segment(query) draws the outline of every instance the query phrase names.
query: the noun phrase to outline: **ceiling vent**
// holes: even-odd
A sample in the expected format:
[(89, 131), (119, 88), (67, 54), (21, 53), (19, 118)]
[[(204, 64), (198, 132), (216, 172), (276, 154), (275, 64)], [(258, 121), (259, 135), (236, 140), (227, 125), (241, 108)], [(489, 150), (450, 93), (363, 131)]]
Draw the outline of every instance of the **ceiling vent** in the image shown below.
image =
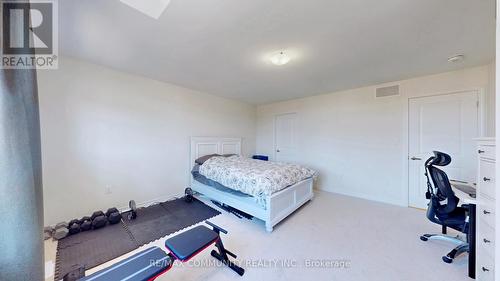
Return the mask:
[(399, 85), (394, 85), (396, 86), (392, 86), (377, 88), (376, 91), (376, 98), (386, 97), (393, 96), (399, 96), (400, 94), (399, 89)]

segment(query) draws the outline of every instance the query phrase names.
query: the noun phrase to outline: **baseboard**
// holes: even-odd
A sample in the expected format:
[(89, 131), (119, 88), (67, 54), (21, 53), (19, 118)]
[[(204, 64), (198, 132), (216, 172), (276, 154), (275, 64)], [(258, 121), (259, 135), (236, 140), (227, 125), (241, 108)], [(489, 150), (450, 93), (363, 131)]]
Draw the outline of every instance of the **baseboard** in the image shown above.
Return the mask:
[[(165, 195), (152, 199), (145, 201), (140, 202), (136, 202), (136, 207), (139, 208), (146, 207), (163, 202), (169, 201), (184, 196), (184, 193), (173, 194)], [(118, 207), (118, 209), (121, 213), (126, 212), (130, 210), (130, 209), (128, 205), (126, 206)]]

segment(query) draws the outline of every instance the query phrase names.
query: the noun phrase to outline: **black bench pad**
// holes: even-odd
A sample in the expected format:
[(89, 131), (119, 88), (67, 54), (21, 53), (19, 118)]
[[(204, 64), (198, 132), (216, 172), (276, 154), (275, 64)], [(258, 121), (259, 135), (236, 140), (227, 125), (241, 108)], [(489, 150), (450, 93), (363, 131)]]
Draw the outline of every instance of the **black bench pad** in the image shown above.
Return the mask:
[(213, 243), (216, 242), (219, 236), (216, 232), (204, 226), (201, 225), (166, 240), (165, 244), (166, 248), (170, 250), (175, 256), (177, 258), (182, 261), (186, 261)]
[(141, 281), (146, 281), (160, 274), (169, 268), (172, 263), (171, 257), (158, 247), (151, 247), (107, 268), (88, 276), (78, 280), (81, 281), (103, 281), (118, 280)]

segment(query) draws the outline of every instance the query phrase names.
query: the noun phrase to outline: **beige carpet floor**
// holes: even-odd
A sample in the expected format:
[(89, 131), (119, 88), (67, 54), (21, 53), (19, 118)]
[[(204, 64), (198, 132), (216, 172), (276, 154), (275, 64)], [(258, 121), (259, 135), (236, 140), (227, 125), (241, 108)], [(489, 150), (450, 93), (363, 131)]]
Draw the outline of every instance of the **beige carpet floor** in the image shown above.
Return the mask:
[[(213, 264), (214, 259), (210, 255), (210, 251), (206, 250), (187, 264), (177, 264), (157, 281), (180, 280), (212, 280), (216, 281), (231, 280), (327, 280), (358, 281), (362, 280), (399, 281), (414, 281), (470, 280), (467, 276), (467, 256), (460, 257), (454, 264), (444, 264), (440, 258), (454, 246), (443, 242), (421, 242), (418, 237), (423, 233), (435, 233), (440, 231), (440, 227), (431, 223), (426, 219), (424, 211), (410, 208), (405, 208), (324, 192), (316, 192), (315, 198), (277, 226), (273, 233), (266, 233), (262, 222), (239, 219), (225, 212), (211, 221), (227, 229), (230, 233), (222, 237), (227, 248), (237, 254), (246, 272), (244, 276), (240, 277), (230, 270)], [(54, 279), (50, 275), (51, 262), (55, 260), (56, 242), (46, 240), (47, 281)], [(136, 252), (135, 251), (89, 271), (91, 273), (107, 266)], [(137, 251), (153, 245), (164, 247), (165, 237), (141, 248)]]

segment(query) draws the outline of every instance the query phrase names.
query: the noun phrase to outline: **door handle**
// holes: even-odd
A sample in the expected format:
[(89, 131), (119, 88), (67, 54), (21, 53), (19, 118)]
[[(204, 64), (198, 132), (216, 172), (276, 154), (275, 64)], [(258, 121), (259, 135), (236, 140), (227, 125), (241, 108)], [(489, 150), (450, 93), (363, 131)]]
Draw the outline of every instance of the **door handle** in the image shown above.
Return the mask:
[(488, 182), (486, 181), (491, 181), (491, 179), (486, 177), (483, 177), (483, 181)]
[(415, 157), (411, 157), (410, 159), (415, 161), (416, 160), (423, 160), (421, 158)]
[(478, 153), (481, 154), (485, 152), (484, 150), (478, 150)]
[(486, 216), (486, 214), (490, 214), (492, 213), (486, 210), (483, 210), (483, 212)]
[(485, 239), (483, 239), (483, 242), (485, 243), (489, 243), (492, 241)]
[(483, 266), (482, 269), (484, 272), (488, 272), (489, 270), (489, 269)]

